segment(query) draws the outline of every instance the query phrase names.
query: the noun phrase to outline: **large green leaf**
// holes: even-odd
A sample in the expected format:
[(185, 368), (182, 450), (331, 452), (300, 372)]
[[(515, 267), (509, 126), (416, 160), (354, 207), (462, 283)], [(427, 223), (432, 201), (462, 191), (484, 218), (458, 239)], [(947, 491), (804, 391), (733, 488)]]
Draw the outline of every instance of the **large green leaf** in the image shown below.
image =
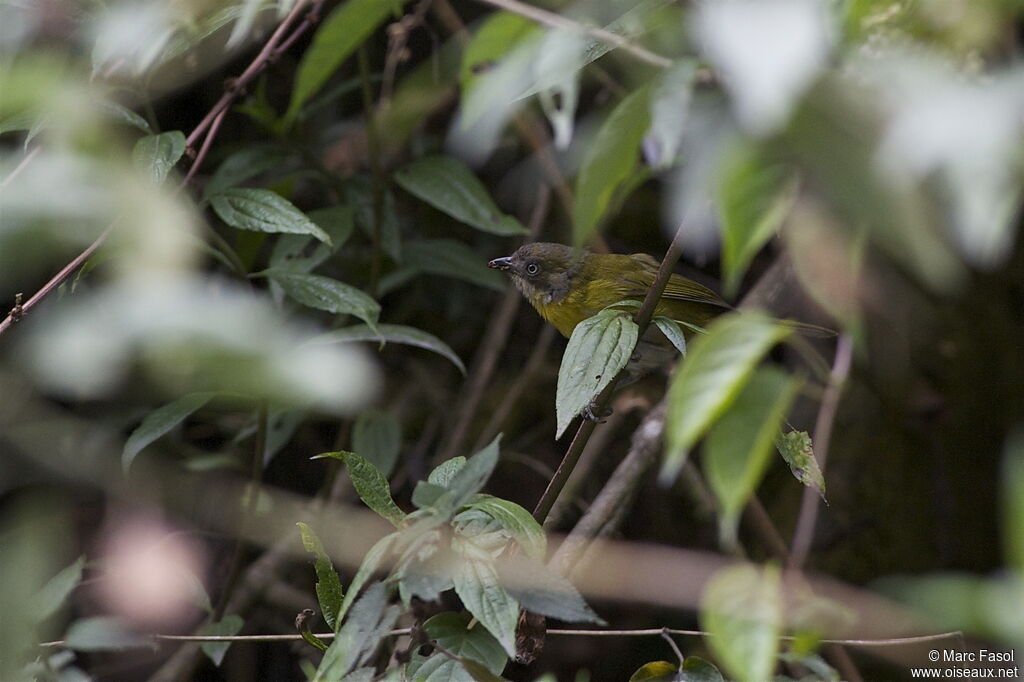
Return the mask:
[(365, 325), (358, 325), (335, 330), (316, 337), (315, 342), (320, 343), (372, 341), (378, 342), (382, 339), (387, 342), (391, 342), (418, 347), (432, 351), (448, 359), (465, 375), (466, 371), (464, 364), (455, 352), (446, 344), (436, 337), (422, 330), (408, 326), (392, 324), (379, 324), (376, 331)]
[(395, 532), (380, 539), (366, 554), (350, 584), (338, 615), (338, 621), (342, 622), (363, 587), (380, 567), (384, 559), (393, 549), (401, 533)]
[(386, 411), (375, 409), (369, 409), (362, 412), (357, 418), (353, 428), (352, 447), (357, 454), (371, 463), (386, 477), (390, 475), (398, 458), (401, 444), (401, 425), (394, 415)]
[(456, 592), (468, 611), (495, 637), (509, 656), (516, 656), (515, 636), (519, 613), (519, 604), (500, 584), (495, 568), (490, 562), (477, 559), (465, 558), (459, 565), (453, 577)]
[(740, 565), (722, 569), (709, 582), (703, 595), (700, 615), (702, 628), (710, 633), (707, 641), (711, 649), (728, 674), (739, 680), (771, 680), (778, 652), (782, 621), (782, 608), (779, 571), (773, 567), (758, 568), (750, 565)]
[(736, 146), (724, 160), (719, 173), (716, 195), (722, 236), (722, 257), (725, 274), (725, 290), (730, 295), (735, 293), (749, 264), (760, 249), (777, 232), (795, 197), (792, 175), (789, 168), (780, 164), (767, 164), (754, 146)]
[(505, 279), (500, 272), (487, 268), (486, 260), (464, 243), (453, 239), (432, 239), (407, 242), (403, 250), (403, 262), (425, 273), (456, 278), (481, 286), (503, 292), (506, 287)]
[(540, 561), (524, 557), (516, 557), (501, 565), (501, 575), (507, 579), (502, 582), (511, 596), (516, 599), (523, 608), (535, 613), (567, 622), (587, 622), (601, 624), (606, 624), (590, 607), (569, 580)]
[(799, 387), (799, 382), (778, 368), (767, 367), (757, 370), (732, 404), (711, 429), (706, 440), (704, 456), (704, 470), (709, 484), (719, 503), (721, 536), (724, 545), (734, 548), (740, 513), (760, 482), (769, 463), (774, 441)]
[(209, 402), (217, 394), (213, 392), (200, 392), (188, 394), (147, 414), (141, 423), (131, 434), (125, 444), (122, 454), (122, 468), (127, 472), (137, 454), (150, 444), (166, 434), (192, 414)]
[(709, 325), (707, 333), (699, 336), (690, 344), (688, 356), (676, 372), (669, 389), (666, 422), (666, 454), (660, 476), (662, 482), (672, 481), (684, 464), (689, 451), (712, 423), (728, 408), (750, 376), (758, 362), (773, 346), (787, 336), (790, 331), (762, 313), (751, 312), (725, 314)]
[[(493, 674), (500, 674), (505, 666), (508, 658), (500, 643), (484, 628), (470, 627), (470, 616), (449, 612), (443, 612), (432, 617), (423, 623), (423, 629), (429, 639), (435, 642), (449, 654), (474, 661), (482, 665)], [(415, 658), (410, 663), (407, 673), (410, 682), (473, 682), (473, 678), (458, 661), (439, 651), (428, 657)]]
[(373, 464), (356, 453), (338, 451), (319, 454), (314, 458), (321, 458), (328, 457), (338, 459), (344, 462), (358, 494), (364, 503), (374, 511), (397, 527), (401, 526), (406, 514), (394, 503), (390, 491), (390, 487), (386, 478)]
[(649, 104), (649, 89), (640, 87), (619, 103), (603, 123), (592, 143), (587, 147), (577, 182), (574, 212), (574, 242), (578, 245), (583, 245), (593, 233), (609, 208), (615, 192), (635, 170), (642, 140), (650, 125)]
[(447, 486), (448, 491), (451, 495), (450, 503), (454, 509), (458, 509), (465, 504), (477, 493), (482, 489), (491, 475), (499, 459), (501, 434), (499, 434), (484, 448), (466, 460), (465, 464), (452, 476)]
[(355, 287), (325, 276), (312, 274), (285, 269), (269, 269), (260, 273), (277, 283), (287, 295), (299, 303), (309, 307), (337, 314), (348, 314), (357, 317), (373, 329), (380, 314), (380, 306), (372, 297)]
[(147, 174), (152, 182), (158, 185), (163, 183), (167, 176), (180, 159), (184, 153), (187, 140), (181, 131), (171, 131), (155, 135), (149, 135), (138, 140), (134, 146), (132, 153), (132, 161), (140, 171)]
[(428, 476), (428, 482), (447, 489), (455, 475), (466, 463), (467, 459), (462, 456), (457, 456), (443, 462), (432, 470)]
[(498, 235), (520, 235), (526, 233), (526, 229), (513, 217), (502, 213), (495, 204), (485, 186), (467, 166), (456, 159), (446, 156), (431, 156), (416, 160), (399, 169), (394, 175), (395, 181), (407, 191), (459, 221), (485, 232)]
[(618, 310), (604, 310), (578, 324), (573, 331), (563, 356), (559, 370), (556, 394), (556, 411), (557, 421), (556, 438), (561, 436), (571, 422), (609, 383), (628, 362), (632, 354), (638, 338), (638, 327), (629, 314)]
[(312, 221), (290, 202), (274, 192), (264, 189), (240, 188), (229, 188), (211, 197), (210, 201), (215, 212), (229, 226), (239, 229), (271, 233), (284, 233), (312, 235), (326, 244), (332, 244), (329, 235)]
[(357, 668), (367, 663), (383, 637), (387, 635), (400, 613), (398, 606), (389, 606), (387, 590), (383, 584), (378, 582), (371, 586), (355, 603), (351, 611), (347, 616), (337, 635), (325, 653), (315, 679), (325, 682), (339, 680)]
[(543, 529), (526, 509), (511, 501), (488, 495), (479, 495), (467, 506), (471, 509), (475, 509), (483, 512), (499, 523), (501, 527), (515, 539), (527, 556), (542, 562), (546, 556), (546, 538)]
[(384, 22), (387, 17), (402, 6), (402, 0), (348, 0), (332, 11), (318, 29), (310, 46), (302, 57), (296, 74), (294, 87), (285, 119), (289, 123), (294, 120), (304, 103), (317, 92), (337, 69), (374, 30)]
[(298, 522), (302, 542), (306, 551), (314, 555), (315, 562), (314, 566), (317, 577), (315, 588), (322, 614), (329, 627), (333, 630), (337, 630), (337, 618), (344, 596), (340, 579), (319, 538), (309, 526), (302, 522)]
[(503, 57), (523, 39), (538, 30), (535, 23), (516, 14), (504, 11), (499, 11), (491, 14), (483, 21), (463, 50), (460, 74), (464, 101), (475, 85), (480, 72), (487, 72), (493, 68), (493, 63)]

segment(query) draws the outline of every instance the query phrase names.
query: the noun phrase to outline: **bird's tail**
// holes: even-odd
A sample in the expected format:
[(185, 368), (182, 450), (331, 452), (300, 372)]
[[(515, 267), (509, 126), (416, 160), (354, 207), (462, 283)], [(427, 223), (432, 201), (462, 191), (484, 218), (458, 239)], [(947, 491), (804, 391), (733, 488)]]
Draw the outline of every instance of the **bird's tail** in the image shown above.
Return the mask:
[(822, 326), (797, 321), (790, 319), (783, 319), (778, 321), (784, 326), (794, 330), (804, 336), (814, 338), (829, 338), (837, 336), (837, 332), (835, 330)]

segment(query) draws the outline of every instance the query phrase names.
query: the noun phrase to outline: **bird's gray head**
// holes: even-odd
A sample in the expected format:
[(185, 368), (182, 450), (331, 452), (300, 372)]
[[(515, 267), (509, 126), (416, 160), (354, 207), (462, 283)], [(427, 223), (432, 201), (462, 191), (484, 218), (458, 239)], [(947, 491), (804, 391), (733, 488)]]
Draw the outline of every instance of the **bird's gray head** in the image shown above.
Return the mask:
[(494, 259), (488, 263), (488, 267), (505, 271), (511, 276), (513, 282), (526, 298), (536, 305), (540, 303), (545, 304), (556, 303), (564, 299), (571, 289), (573, 279), (581, 269), (586, 253), (581, 250), (555, 243), (540, 242), (523, 245), (512, 256)]

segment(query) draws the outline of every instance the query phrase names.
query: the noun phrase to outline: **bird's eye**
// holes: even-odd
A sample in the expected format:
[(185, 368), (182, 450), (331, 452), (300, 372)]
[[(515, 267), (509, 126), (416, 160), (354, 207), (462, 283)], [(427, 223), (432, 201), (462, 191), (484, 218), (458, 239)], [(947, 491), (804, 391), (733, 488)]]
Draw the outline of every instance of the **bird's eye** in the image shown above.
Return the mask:
[(529, 275), (537, 275), (540, 271), (540, 267), (536, 262), (532, 262), (526, 265), (525, 271)]

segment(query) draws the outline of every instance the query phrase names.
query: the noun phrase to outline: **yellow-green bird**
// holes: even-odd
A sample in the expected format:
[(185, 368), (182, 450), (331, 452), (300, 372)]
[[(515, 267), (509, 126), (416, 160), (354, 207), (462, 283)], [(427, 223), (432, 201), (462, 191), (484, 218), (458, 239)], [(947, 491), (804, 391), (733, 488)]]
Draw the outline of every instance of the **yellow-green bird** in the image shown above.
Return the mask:
[[(569, 337), (577, 324), (609, 306), (624, 300), (642, 301), (657, 275), (659, 263), (648, 254), (599, 254), (554, 243), (531, 243), (520, 247), (512, 256), (494, 259), (488, 263), (489, 267), (506, 271), (516, 286), (542, 317), (553, 325), (564, 337)], [(668, 317), (679, 322), (704, 327), (715, 316), (732, 308), (711, 289), (675, 273), (670, 279), (655, 309), (655, 315)], [(634, 380), (667, 361), (675, 352), (666, 338), (652, 325), (638, 345), (627, 371)], [(684, 326), (684, 335), (689, 336), (693, 333)]]

